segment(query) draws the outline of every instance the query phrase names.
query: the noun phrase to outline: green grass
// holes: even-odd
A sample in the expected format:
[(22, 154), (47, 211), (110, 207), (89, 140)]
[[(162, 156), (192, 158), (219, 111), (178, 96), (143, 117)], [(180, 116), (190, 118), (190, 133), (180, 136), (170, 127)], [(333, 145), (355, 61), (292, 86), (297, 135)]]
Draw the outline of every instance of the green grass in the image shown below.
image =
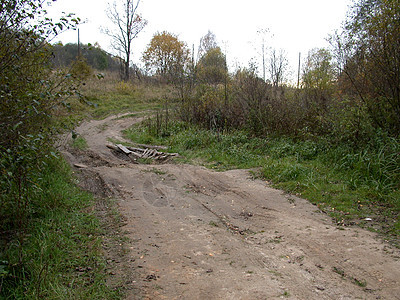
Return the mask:
[(96, 104), (96, 108), (90, 110), (91, 116), (95, 118), (100, 119), (108, 116), (114, 114), (126, 112), (138, 112), (140, 111), (156, 109), (160, 107), (159, 101), (150, 102), (144, 100), (140, 98), (140, 96), (134, 94), (130, 95), (120, 94), (105, 94), (103, 95), (97, 95), (89, 97), (89, 101)]
[(111, 115), (128, 112), (137, 113), (159, 109), (167, 102), (172, 102), (177, 97), (172, 90), (166, 86), (150, 86), (143, 83), (125, 83), (115, 79), (101, 80), (91, 78), (83, 88), (81, 92), (85, 100), (83, 101), (77, 97), (71, 97), (65, 105), (69, 108), (60, 114), (59, 121), (64, 128), (71, 129), (80, 121), (87, 118), (92, 119), (102, 119)]
[[(113, 114), (128, 112), (132, 112), (137, 113), (142, 111), (153, 110), (161, 108), (166, 99), (170, 99), (174, 97), (174, 95), (169, 88), (161, 85), (157, 87), (138, 83), (138, 84), (118, 82), (112, 84), (112, 82), (105, 82), (99, 81), (87, 87), (87, 91), (83, 92), (89, 102), (93, 104), (93, 106), (87, 108), (87, 113), (89, 113), (91, 117), (101, 119)], [(97, 87), (103, 83), (104, 83), (104, 87)]]
[[(184, 157), (181, 161), (196, 164), (200, 164), (219, 171), (237, 168), (257, 168), (254, 173), (271, 182), (275, 187), (307, 199), (332, 216), (339, 226), (357, 225), (384, 233), (387, 238), (392, 237), (397, 243), (400, 232), (399, 216), (400, 212), (400, 156), (400, 142), (387, 138), (377, 142), (373, 141), (363, 149), (355, 150), (343, 145), (332, 146), (325, 141), (309, 141), (295, 140), (285, 137), (276, 137), (260, 138), (254, 137), (243, 131), (238, 131), (220, 134), (180, 122), (171, 122), (168, 127), (158, 131), (158, 136), (150, 119), (125, 131), (126, 137), (137, 143), (168, 145), (170, 152), (178, 152)], [(374, 221), (364, 221), (368, 217)]]
[(72, 140), (72, 144), (71, 146), (76, 149), (80, 150), (84, 150), (88, 148), (88, 145), (86, 140), (81, 136), (78, 136)]
[(82, 191), (74, 185), (71, 171), (68, 165), (61, 159), (51, 159), (39, 179), (41, 191), (38, 195), (31, 195), (28, 208), (30, 217), (23, 231), (7, 231), (3, 229), (0, 233), (7, 243), (0, 243), (0, 299), (119, 299), (120, 293), (107, 286), (106, 281), (105, 263), (102, 252), (102, 234), (101, 223), (92, 210), (95, 201), (92, 195)]

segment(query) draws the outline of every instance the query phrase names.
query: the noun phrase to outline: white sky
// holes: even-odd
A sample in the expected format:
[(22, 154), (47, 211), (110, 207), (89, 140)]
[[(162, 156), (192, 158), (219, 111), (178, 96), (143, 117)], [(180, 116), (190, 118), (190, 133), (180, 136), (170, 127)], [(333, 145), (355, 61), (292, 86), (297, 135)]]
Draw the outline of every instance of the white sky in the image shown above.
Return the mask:
[[(143, 18), (147, 20), (148, 24), (135, 41), (133, 47), (133, 62), (142, 65), (140, 59), (145, 48), (150, 41), (155, 32), (165, 30), (178, 35), (181, 40), (186, 42), (191, 50), (193, 43), (197, 52), (200, 38), (210, 30), (216, 35), (218, 43), (226, 53), (229, 66), (233, 68), (238, 65), (247, 66), (250, 58), (257, 58), (260, 62), (262, 43), (258, 30), (269, 28), (270, 34), (265, 36), (265, 45), (279, 49), (285, 49), (294, 75), (297, 71), (298, 56), (301, 51), (303, 59), (309, 50), (315, 47), (327, 47), (326, 37), (340, 27), (345, 18), (349, 6), (353, 0), (203, 0), (199, 1), (181, 0), (141, 0), (139, 11)], [(106, 26), (109, 22), (105, 13), (107, 5), (115, 0), (58, 0), (48, 9), (50, 16), (56, 16), (60, 11), (72, 12), (87, 22), (80, 25), (80, 38), (82, 43), (99, 43), (103, 49), (111, 52), (110, 39), (99, 31), (101, 26)], [(56, 41), (60, 40), (64, 43), (77, 42), (77, 33), (73, 31), (62, 34)]]

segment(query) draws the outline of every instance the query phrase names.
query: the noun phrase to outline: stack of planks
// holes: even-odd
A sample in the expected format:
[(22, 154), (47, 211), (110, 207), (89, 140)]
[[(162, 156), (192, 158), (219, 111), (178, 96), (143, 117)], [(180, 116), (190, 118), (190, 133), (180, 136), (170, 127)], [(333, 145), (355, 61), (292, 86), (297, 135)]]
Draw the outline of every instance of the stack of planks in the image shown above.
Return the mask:
[(127, 155), (132, 162), (137, 163), (137, 158), (146, 159), (153, 159), (157, 161), (164, 161), (171, 157), (180, 156), (176, 153), (171, 153), (159, 152), (158, 149), (165, 149), (165, 147), (159, 146), (154, 146), (142, 145), (146, 148), (139, 148), (127, 146), (120, 144), (116, 144), (114, 145), (108, 144), (107, 147), (112, 150)]

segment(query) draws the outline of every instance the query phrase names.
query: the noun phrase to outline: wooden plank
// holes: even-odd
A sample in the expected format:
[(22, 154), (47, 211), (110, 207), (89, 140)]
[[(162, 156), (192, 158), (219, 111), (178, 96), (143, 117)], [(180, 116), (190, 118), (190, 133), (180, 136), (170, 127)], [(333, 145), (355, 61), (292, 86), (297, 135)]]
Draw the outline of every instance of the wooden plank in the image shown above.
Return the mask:
[(150, 153), (149, 149), (145, 149), (145, 150), (142, 156), (144, 158), (148, 158), (149, 156), (149, 151)]
[(126, 148), (132, 151), (143, 153), (145, 150), (146, 149), (139, 148), (128, 146)]
[(132, 152), (132, 151), (128, 149), (124, 146), (120, 144), (115, 145), (123, 152), (128, 155)]
[(106, 147), (110, 149), (115, 151), (119, 151), (119, 150), (116, 146), (109, 144), (107, 144)]
[(138, 158), (142, 158), (142, 154), (140, 153), (136, 153), (138, 152), (130, 151), (132, 152), (128, 155), (130, 156), (134, 156)]
[(179, 154), (178, 153), (174, 153), (160, 152), (154, 147), (155, 148), (145, 148), (145, 149), (127, 146), (123, 146), (122, 144), (113, 145), (107, 144), (109, 145), (105, 145), (110, 149), (121, 152), (129, 156), (129, 158), (137, 163), (136, 160), (138, 158), (149, 158), (157, 160), (164, 160), (168, 158), (168, 157), (172, 157), (179, 156)]
[(160, 150), (166, 150), (167, 148), (167, 146), (151, 145), (141, 144), (137, 144), (136, 143), (137, 147), (144, 148)]
[(151, 154), (148, 156), (151, 158), (153, 158), (157, 156), (158, 154), (157, 150), (153, 149), (152, 151), (151, 149)]
[(73, 165), (77, 168), (86, 168), (89, 166), (82, 164), (76, 163)]

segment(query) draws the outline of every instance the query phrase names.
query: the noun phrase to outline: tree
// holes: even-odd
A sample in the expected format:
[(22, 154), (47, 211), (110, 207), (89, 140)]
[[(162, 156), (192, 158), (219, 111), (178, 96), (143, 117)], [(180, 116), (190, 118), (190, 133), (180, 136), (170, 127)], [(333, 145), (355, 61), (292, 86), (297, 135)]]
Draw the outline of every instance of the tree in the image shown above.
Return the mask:
[(257, 31), (257, 34), (261, 36), (261, 51), (262, 67), (262, 71), (263, 77), (264, 83), (266, 79), (266, 75), (265, 56), (265, 41), (268, 36), (270, 31), (268, 28), (264, 28)]
[(218, 47), (215, 34), (213, 33), (209, 30), (207, 34), (200, 39), (199, 49), (198, 50), (198, 58), (200, 59), (209, 51)]
[(204, 83), (210, 84), (214, 84), (223, 83), (226, 81), (227, 71), (226, 57), (225, 57), (217, 43), (215, 34), (208, 30), (208, 33), (200, 39), (200, 42), (198, 54), (199, 60), (196, 66), (196, 72), (197, 80)]
[(309, 108), (312, 101), (313, 102), (318, 105), (318, 109), (322, 108), (326, 109), (327, 102), (332, 96), (334, 89), (334, 82), (336, 78), (335, 67), (332, 62), (332, 54), (326, 49), (313, 49), (309, 51), (305, 64), (303, 67), (303, 74), (302, 79), (303, 83), (303, 87), (306, 93), (306, 99), (305, 99), (307, 108)]
[(262, 78), (257, 77), (257, 68), (255, 63), (251, 62), (249, 66), (250, 67), (238, 69), (235, 74), (233, 81), (235, 93), (235, 98), (241, 108), (241, 113), (243, 120), (244, 126), (248, 126), (252, 133), (257, 134), (263, 134), (267, 129), (267, 121), (273, 119), (268, 115), (271, 105), (271, 99), (269, 93), (269, 87)]
[(326, 49), (313, 49), (309, 51), (305, 64), (303, 68), (303, 84), (305, 88), (311, 89), (315, 88), (316, 89), (323, 90), (327, 89), (331, 85), (335, 78), (335, 69), (332, 63), (332, 56), (330, 52)]
[[(115, 62), (115, 58), (110, 54), (103, 50), (101, 48), (96, 42), (94, 45), (89, 44), (81, 45), (80, 49), (81, 57), (86, 58), (87, 64), (96, 70), (102, 71), (106, 70), (113, 71), (119, 70), (121, 65), (119, 62)], [(68, 67), (72, 65), (76, 60), (78, 55), (78, 45), (69, 43), (65, 45), (59, 43), (54, 45), (52, 49), (53, 55), (52, 61), (55, 67)]]
[(201, 58), (198, 63), (196, 67), (196, 71), (197, 79), (201, 82), (211, 84), (215, 84), (224, 83), (226, 79), (227, 75), (227, 69), (226, 58), (219, 47), (214, 48), (210, 48)]
[(0, 135), (0, 147), (11, 147), (19, 144), (24, 137), (38, 134), (49, 121), (53, 109), (64, 94), (62, 82), (54, 83), (55, 75), (51, 75), (52, 71), (49, 67), (49, 61), (52, 55), (51, 47), (49, 42), (62, 31), (78, 24), (79, 19), (70, 14), (61, 18), (59, 22), (54, 22), (46, 16), (46, 12), (43, 7), (44, 0), (23, 0), (19, 1), (0, 1), (0, 100), (0, 125), (2, 129)]
[[(71, 74), (61, 73), (51, 69), (52, 48), (49, 42), (55, 38), (61, 31), (75, 26), (79, 23), (79, 19), (69, 15), (62, 17), (59, 22), (54, 22), (46, 16), (46, 12), (43, 6), (48, 1), (38, 0), (20, 0), (18, 1), (0, 1), (0, 142), (0, 184), (2, 188), (0, 195), (0, 228), (5, 225), (13, 231), (23, 231), (32, 214), (39, 211), (33, 207), (32, 202), (41, 199), (42, 172), (52, 153), (56, 131), (54, 127), (55, 117), (65, 102), (67, 97), (73, 95), (77, 90)], [(26, 240), (24, 238), (17, 242), (19, 246)]]
[(273, 86), (278, 87), (284, 81), (286, 74), (288, 66), (288, 60), (286, 54), (282, 49), (278, 52), (275, 48), (271, 52), (269, 62), (269, 70), (270, 76)]
[(113, 5), (108, 7), (107, 14), (114, 26), (112, 29), (108, 28), (103, 31), (112, 38), (112, 45), (115, 51), (117, 51), (117, 55), (124, 55), (124, 72), (123, 77), (125, 81), (129, 80), (130, 74), (130, 64), (132, 49), (132, 43), (133, 41), (147, 24), (147, 21), (137, 14), (137, 10), (141, 0), (123, 0), (122, 8), (114, 1)]
[(396, 134), (400, 133), (400, 12), (400, 2), (396, 0), (357, 0), (353, 6), (342, 32), (336, 35), (332, 40), (335, 44), (336, 56), (341, 73), (340, 79), (349, 94), (352, 95), (366, 107), (376, 127), (384, 128)]
[(173, 81), (180, 77), (184, 74), (186, 68), (190, 57), (189, 51), (186, 44), (178, 39), (176, 35), (163, 31), (163, 32), (155, 34), (146, 49), (142, 58), (146, 66), (150, 71), (154, 72), (169, 81)]
[(145, 64), (147, 69), (154, 73), (160, 75), (165, 80), (173, 84), (178, 90), (182, 101), (185, 97), (187, 92), (187, 82), (189, 78), (187, 76), (191, 69), (191, 65), (190, 52), (185, 42), (179, 40), (176, 35), (164, 31), (154, 35), (143, 55), (142, 59)]

